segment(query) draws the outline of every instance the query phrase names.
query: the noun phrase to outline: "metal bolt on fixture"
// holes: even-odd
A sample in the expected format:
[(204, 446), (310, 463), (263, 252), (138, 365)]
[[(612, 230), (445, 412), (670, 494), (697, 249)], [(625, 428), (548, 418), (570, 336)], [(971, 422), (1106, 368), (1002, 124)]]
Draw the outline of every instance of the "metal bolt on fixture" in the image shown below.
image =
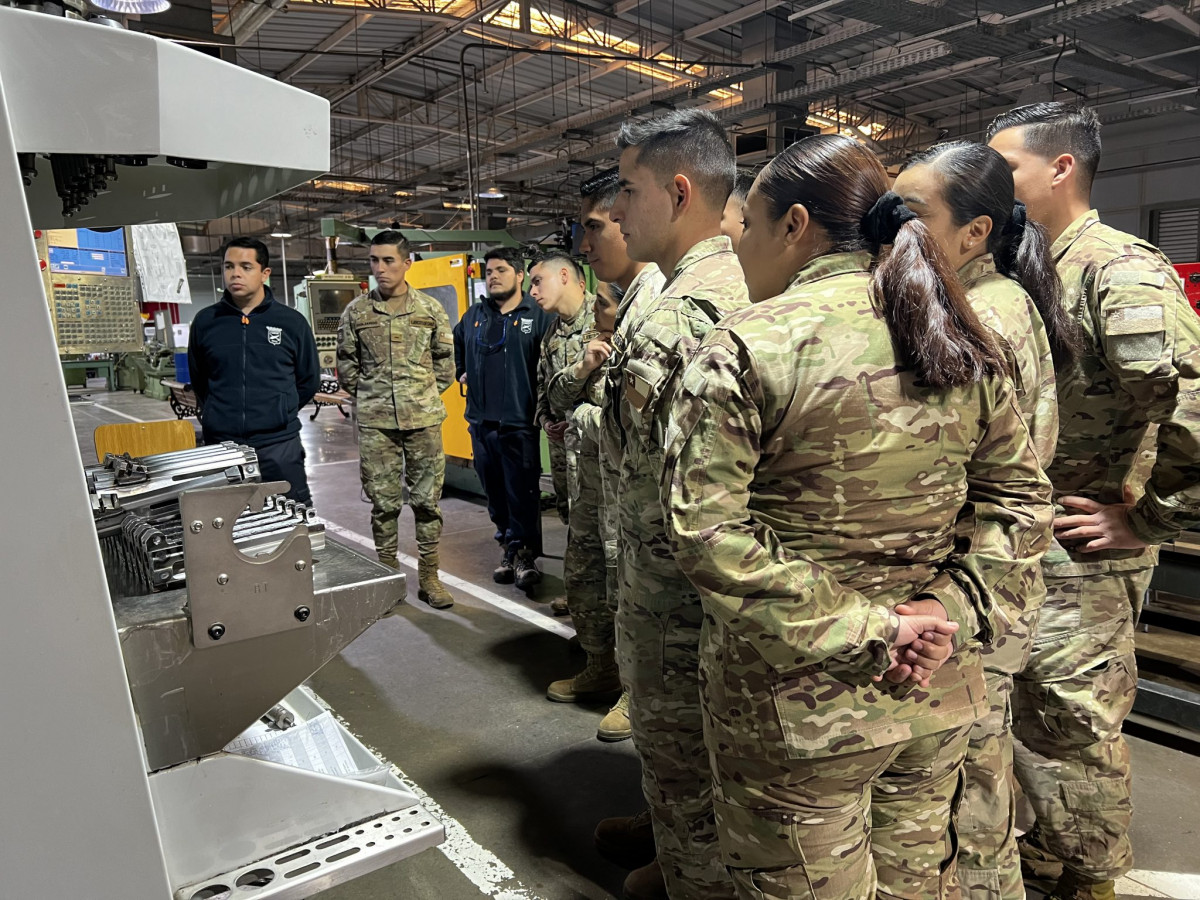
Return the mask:
[(190, 526), (190, 530), (194, 533), (198, 533), (202, 530), (203, 526), (202, 522), (197, 520), (192, 522)]
[(208, 630), (208, 634), (212, 640), (216, 641), (221, 639), (225, 632), (225, 626), (220, 623), (214, 623)]
[(310, 609), (305, 606), (298, 606), (293, 614), (298, 621), (303, 622), (309, 618), (310, 614)]
[(217, 579), (217, 583), (221, 585), (227, 584), (229, 580), (229, 576), (223, 573), (218, 575)]
[(307, 563), (303, 560), (298, 560), (295, 564), (295, 569), (298, 571), (304, 571), (307, 567)]
[(213, 520), (212, 525), (213, 529), (221, 529), (224, 524), (223, 518), (218, 517)]

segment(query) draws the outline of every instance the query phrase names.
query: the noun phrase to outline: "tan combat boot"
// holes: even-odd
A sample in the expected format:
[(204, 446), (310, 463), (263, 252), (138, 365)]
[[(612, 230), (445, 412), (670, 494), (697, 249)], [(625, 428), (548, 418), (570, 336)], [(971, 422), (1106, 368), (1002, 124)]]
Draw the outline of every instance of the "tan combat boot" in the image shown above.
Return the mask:
[(419, 582), (418, 598), (434, 609), (443, 609), (451, 607), (454, 602), (453, 597), (441, 582), (438, 576), (439, 559), (437, 554), (431, 554), (420, 558), (418, 570)]
[(618, 693), (621, 688), (613, 651), (602, 654), (588, 653), (588, 663), (584, 670), (574, 677), (553, 682), (547, 690), (547, 697), (554, 702), (572, 703), (592, 696)]
[(1046, 900), (1116, 900), (1114, 881), (1094, 882), (1084, 880), (1069, 870), (1064, 870), (1061, 879)]
[(656, 858), (646, 865), (631, 872), (624, 881), (623, 888), (623, 900), (669, 900), (664, 876)]
[(594, 831), (594, 840), (597, 851), (607, 861), (627, 869), (637, 869), (656, 859), (656, 849), (650, 813), (647, 809), (633, 816), (607, 818), (599, 822)]
[(598, 740), (605, 742), (618, 742), (630, 738), (632, 734), (628, 711), (629, 703), (629, 696), (627, 691), (623, 691), (619, 700), (602, 719), (598, 727), (597, 734)]

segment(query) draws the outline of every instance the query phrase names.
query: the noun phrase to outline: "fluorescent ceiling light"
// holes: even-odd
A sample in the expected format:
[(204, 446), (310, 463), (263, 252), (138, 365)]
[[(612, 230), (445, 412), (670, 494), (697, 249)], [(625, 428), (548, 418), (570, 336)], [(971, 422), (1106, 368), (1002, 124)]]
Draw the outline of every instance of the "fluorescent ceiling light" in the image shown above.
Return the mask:
[(123, 14), (139, 14), (139, 15), (160, 13), (170, 9), (172, 4), (167, 0), (90, 0), (93, 6), (103, 10)]
[(280, 238), (280, 239), (292, 237), (292, 234), (288, 232), (283, 232), (277, 231), (270, 234), (271, 238)]

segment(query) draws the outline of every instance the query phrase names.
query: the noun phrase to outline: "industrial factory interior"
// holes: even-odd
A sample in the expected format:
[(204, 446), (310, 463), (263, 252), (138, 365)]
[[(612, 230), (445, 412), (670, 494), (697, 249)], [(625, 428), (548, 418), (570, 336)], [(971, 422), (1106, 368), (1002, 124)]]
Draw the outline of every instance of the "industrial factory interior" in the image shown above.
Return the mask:
[(0, 900), (663, 900), (1109, 900), (1138, 897), (1200, 900), (1200, 0), (0, 0), (0, 259), (4, 266), (3, 496)]

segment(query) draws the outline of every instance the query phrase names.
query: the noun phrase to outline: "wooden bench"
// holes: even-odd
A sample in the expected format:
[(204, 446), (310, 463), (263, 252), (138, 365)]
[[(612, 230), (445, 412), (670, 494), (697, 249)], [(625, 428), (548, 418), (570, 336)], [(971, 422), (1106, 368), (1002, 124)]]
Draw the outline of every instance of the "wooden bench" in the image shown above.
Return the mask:
[(198, 403), (195, 394), (190, 385), (168, 379), (160, 379), (160, 383), (169, 391), (168, 403), (179, 420), (192, 416), (198, 416)]
[(321, 382), (321, 390), (314, 396), (313, 403), (315, 408), (309, 419), (315, 421), (321, 409), (327, 406), (336, 406), (344, 418), (349, 418), (350, 414), (345, 407), (346, 403), (353, 404), (353, 399), (350, 394), (340, 389), (337, 380), (323, 378)]
[[(160, 383), (170, 391), (168, 402), (179, 420), (191, 416), (198, 416), (198, 401), (190, 385), (163, 378)], [(315, 407), (314, 411), (310, 416), (310, 420), (315, 420), (323, 407), (336, 406), (344, 418), (349, 418), (350, 414), (345, 407), (353, 402), (352, 396), (340, 389), (336, 381), (323, 379), (320, 391), (314, 396), (313, 403)]]

